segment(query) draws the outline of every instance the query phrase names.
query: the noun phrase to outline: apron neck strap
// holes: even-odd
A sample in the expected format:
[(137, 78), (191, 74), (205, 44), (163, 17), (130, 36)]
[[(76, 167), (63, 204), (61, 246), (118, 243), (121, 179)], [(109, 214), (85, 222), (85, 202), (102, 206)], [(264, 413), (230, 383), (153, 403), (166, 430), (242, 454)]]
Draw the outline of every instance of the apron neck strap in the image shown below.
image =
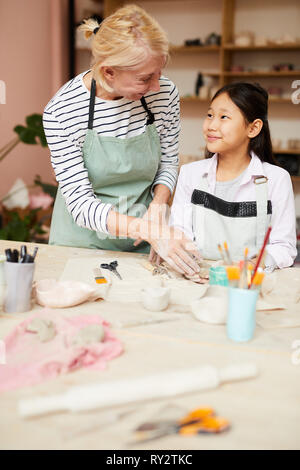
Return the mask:
[(147, 113), (148, 114), (148, 118), (146, 124), (146, 125), (150, 125), (154, 123), (155, 120), (154, 115), (150, 110), (148, 107), (145, 99), (144, 96), (143, 96), (140, 101), (144, 109)]
[(89, 107), (89, 112), (88, 129), (93, 129), (94, 110), (95, 99), (96, 93), (96, 83), (95, 79), (92, 79), (91, 84), (90, 98)]
[[(88, 130), (93, 128), (94, 110), (96, 91), (96, 83), (95, 79), (92, 79), (91, 84), (89, 108)], [(147, 113), (148, 117), (146, 124), (146, 125), (150, 125), (154, 123), (155, 119), (153, 114), (148, 107), (144, 97), (142, 97), (140, 101), (144, 109)]]
[(268, 224), (268, 186), (267, 184), (268, 178), (264, 176), (258, 176), (254, 178), (256, 194), (257, 216), (256, 243), (258, 251), (261, 249), (267, 228)]

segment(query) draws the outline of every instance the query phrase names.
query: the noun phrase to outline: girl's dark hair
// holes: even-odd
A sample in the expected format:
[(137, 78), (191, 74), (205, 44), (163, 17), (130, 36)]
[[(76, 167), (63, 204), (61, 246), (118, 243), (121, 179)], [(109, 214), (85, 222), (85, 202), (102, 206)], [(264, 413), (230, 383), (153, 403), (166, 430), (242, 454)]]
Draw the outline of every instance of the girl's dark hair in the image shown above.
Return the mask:
[[(249, 152), (252, 151), (263, 161), (274, 164), (272, 146), (268, 121), (268, 94), (266, 90), (259, 85), (243, 82), (239, 82), (226, 85), (217, 91), (213, 97), (211, 103), (221, 94), (226, 93), (237, 107), (239, 108), (248, 123), (252, 122), (256, 119), (261, 119), (263, 123), (263, 126), (259, 134), (255, 137), (250, 139), (249, 146)], [(213, 154), (206, 149), (206, 158), (211, 157)]]

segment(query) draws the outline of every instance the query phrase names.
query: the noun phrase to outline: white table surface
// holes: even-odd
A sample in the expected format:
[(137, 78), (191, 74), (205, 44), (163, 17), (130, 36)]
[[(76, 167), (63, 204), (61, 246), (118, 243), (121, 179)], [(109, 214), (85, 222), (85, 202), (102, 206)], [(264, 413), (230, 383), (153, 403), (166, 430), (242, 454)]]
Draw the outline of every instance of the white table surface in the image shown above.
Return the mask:
[[(124, 353), (111, 361), (103, 372), (93, 372), (82, 369), (32, 387), (1, 393), (0, 449), (182, 449), (300, 449), (300, 352), (298, 364), (292, 362), (293, 342), (300, 339), (300, 328), (284, 328), (264, 329), (257, 325), (253, 341), (246, 343), (234, 343), (227, 339), (225, 325), (210, 325), (199, 322), (190, 313), (183, 313), (176, 320), (125, 328), (111, 328), (124, 345)], [(75, 414), (66, 412), (26, 419), (21, 418), (16, 410), (19, 399), (64, 392), (72, 385), (109, 381), (201, 365), (211, 365), (217, 367), (253, 361), (259, 367), (259, 376), (253, 379), (224, 384), (215, 389), (169, 398), (124, 405), (120, 407)], [(200, 435), (188, 437), (176, 435), (168, 436), (148, 443), (131, 446), (127, 444), (132, 438), (131, 431), (139, 424), (158, 415), (161, 409), (171, 407), (181, 407), (187, 411), (196, 407), (212, 406), (218, 414), (230, 420), (232, 426), (229, 431), (218, 435)], [(95, 256), (121, 260), (124, 256), (139, 260), (143, 255), (96, 251), (76, 248), (40, 245), (36, 261), (35, 279), (59, 278), (68, 259), (76, 257)], [(67, 314), (96, 313), (108, 320), (121, 314), (123, 318), (133, 311), (147, 314), (139, 302), (124, 303), (121, 298), (119, 302), (90, 302), (68, 309)], [(0, 340), (4, 338), (16, 325), (30, 315), (32, 312), (8, 315), (0, 312)], [(21, 243), (0, 241), (0, 253), (4, 253), (5, 248), (20, 248)], [(115, 413), (125, 414), (114, 422)], [(32, 252), (35, 245), (26, 244)], [(42, 308), (36, 305), (34, 311)]]

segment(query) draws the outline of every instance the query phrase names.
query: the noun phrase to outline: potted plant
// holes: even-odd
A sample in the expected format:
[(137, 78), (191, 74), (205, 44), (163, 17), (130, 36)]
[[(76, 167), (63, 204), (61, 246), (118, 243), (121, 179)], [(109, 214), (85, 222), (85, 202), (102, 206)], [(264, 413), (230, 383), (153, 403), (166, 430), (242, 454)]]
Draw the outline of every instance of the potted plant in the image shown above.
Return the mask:
[[(5, 208), (6, 200), (11, 196), (11, 192), (0, 199), (0, 239), (4, 239), (24, 241), (43, 241), (42, 237), (45, 233), (43, 226), (46, 220), (51, 218), (52, 207), (47, 211), (41, 197), (35, 199), (35, 204), (28, 204), (28, 207), (22, 209), (16, 208), (12, 210)], [(13, 139), (0, 150), (0, 162), (21, 142), (35, 145), (39, 144), (43, 147), (47, 147), (47, 142), (44, 132), (41, 114), (33, 114), (26, 117), (26, 126), (20, 125), (15, 126), (14, 131), (18, 136)], [(40, 187), (42, 188), (42, 194), (51, 196), (52, 206), (54, 201), (57, 189), (57, 185), (42, 182), (38, 174), (33, 184), (26, 187), (29, 189)], [(16, 189), (16, 193), (21, 189)]]

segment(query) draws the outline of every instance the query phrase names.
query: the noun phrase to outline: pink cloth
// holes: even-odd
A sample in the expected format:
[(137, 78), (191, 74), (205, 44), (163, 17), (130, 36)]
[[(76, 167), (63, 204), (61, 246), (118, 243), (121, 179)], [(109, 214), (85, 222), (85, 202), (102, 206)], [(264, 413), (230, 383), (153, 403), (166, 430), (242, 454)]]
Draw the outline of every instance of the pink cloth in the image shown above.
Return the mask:
[[(106, 366), (107, 361), (121, 354), (123, 350), (121, 342), (113, 335), (108, 327), (109, 324), (96, 315), (84, 315), (73, 317), (64, 317), (60, 314), (50, 309), (44, 309), (19, 324), (5, 339), (7, 364), (0, 366), (0, 392), (25, 386), (30, 386), (80, 368), (84, 367), (90, 370), (103, 370)], [(80, 329), (92, 324), (102, 324), (106, 335), (103, 341), (83, 346), (74, 346), (71, 341)], [(36, 333), (26, 331), (27, 325), (35, 318), (44, 318), (51, 321), (55, 324), (56, 334), (52, 340), (42, 343)]]

